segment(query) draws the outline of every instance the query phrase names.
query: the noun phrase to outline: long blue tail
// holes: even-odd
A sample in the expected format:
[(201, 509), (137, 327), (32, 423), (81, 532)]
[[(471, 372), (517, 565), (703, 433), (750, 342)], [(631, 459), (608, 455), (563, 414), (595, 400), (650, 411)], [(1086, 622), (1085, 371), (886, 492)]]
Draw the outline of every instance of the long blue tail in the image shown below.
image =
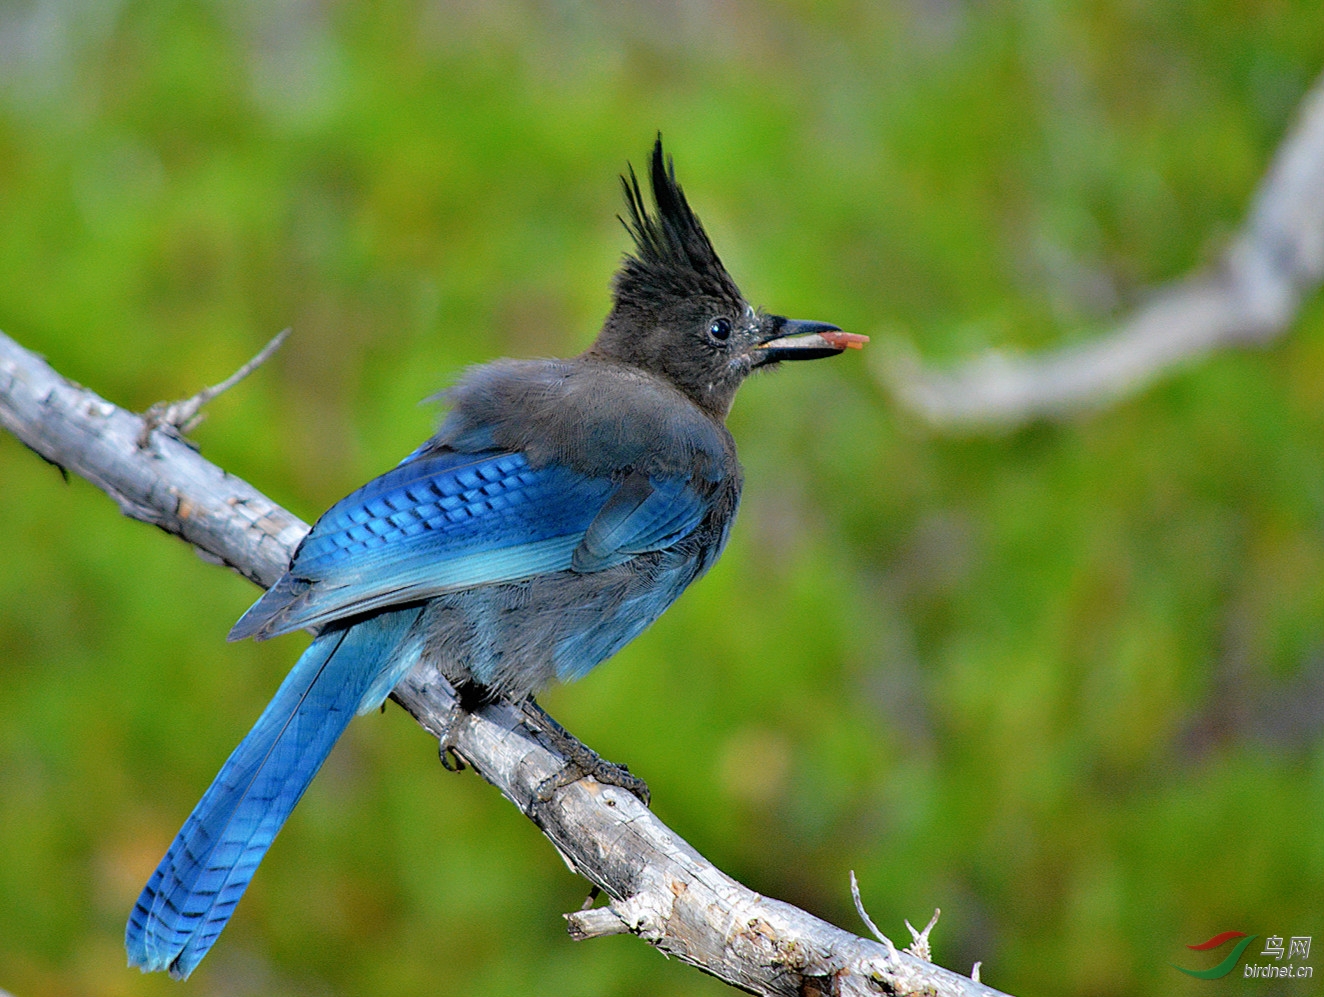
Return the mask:
[(354, 714), (375, 708), (417, 659), (418, 651), (403, 640), (419, 614), (418, 608), (384, 613), (346, 628), (333, 630), (318, 637), (299, 659), (249, 734), (236, 748), (185, 823), (137, 901), (126, 928), (126, 947), (130, 963), (146, 971), (167, 970), (177, 979), (187, 978), (215, 941), (275, 837)]

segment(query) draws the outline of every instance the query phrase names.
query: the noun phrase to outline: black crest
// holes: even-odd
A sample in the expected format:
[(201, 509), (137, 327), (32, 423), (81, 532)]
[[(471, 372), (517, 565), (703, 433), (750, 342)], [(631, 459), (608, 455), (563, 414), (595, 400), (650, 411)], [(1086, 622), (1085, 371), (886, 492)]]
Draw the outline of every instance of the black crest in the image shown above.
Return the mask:
[(618, 297), (642, 298), (657, 293), (686, 297), (694, 295), (717, 297), (739, 302), (743, 299), (733, 280), (724, 268), (699, 220), (690, 207), (675, 177), (674, 164), (663, 152), (662, 140), (659, 134), (652, 153), (650, 177), (656, 214), (649, 214), (633, 166), (622, 179), (629, 217), (620, 219), (636, 243), (636, 252), (626, 258), (614, 284)]

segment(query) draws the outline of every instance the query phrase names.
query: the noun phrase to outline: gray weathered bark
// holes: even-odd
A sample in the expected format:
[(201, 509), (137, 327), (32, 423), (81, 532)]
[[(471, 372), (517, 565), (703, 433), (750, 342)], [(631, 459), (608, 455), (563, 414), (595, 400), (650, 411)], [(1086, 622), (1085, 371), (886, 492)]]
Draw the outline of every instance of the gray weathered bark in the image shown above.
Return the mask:
[[(610, 900), (608, 906), (567, 915), (574, 938), (632, 932), (659, 949), (750, 993), (773, 995), (860, 994), (995, 995), (999, 992), (891, 946), (850, 934), (785, 903), (760, 896), (719, 871), (629, 793), (584, 779), (556, 793), (548, 803), (537, 802), (537, 787), (561, 769), (562, 760), (522, 724), (520, 711), (499, 702), (467, 716), (453, 733), (457, 753), (538, 825), (572, 869), (600, 888)], [(125, 514), (182, 537), (211, 560), (228, 565), (255, 582), (267, 587), (280, 575), (308, 526), (241, 480), (212, 465), (166, 427), (156, 428), (59, 375), (41, 358), (0, 333), (0, 424), (47, 460), (88, 479), (113, 497)], [(454, 694), (434, 668), (424, 663), (397, 687), (392, 696), (435, 736), (451, 717)]]

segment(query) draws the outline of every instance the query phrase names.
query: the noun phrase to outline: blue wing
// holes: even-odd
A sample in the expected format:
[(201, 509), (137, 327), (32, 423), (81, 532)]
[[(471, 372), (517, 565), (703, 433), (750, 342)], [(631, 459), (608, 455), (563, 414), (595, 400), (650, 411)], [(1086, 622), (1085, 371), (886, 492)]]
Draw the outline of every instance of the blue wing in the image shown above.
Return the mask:
[(461, 589), (569, 569), (581, 572), (604, 570), (637, 554), (666, 547), (695, 528), (707, 506), (691, 479), (627, 475), (623, 481), (582, 475), (559, 463), (532, 468), (523, 454), (508, 452), (460, 453), (444, 450), (414, 456), (336, 504), (320, 519), (302, 543), (287, 573), (237, 622), (229, 638), (268, 637)]
[(636, 473), (629, 476), (616, 488), (589, 525), (573, 553), (571, 568), (582, 573), (603, 570), (641, 553), (666, 548), (694, 529), (705, 511), (705, 503), (689, 482), (678, 478), (659, 479)]

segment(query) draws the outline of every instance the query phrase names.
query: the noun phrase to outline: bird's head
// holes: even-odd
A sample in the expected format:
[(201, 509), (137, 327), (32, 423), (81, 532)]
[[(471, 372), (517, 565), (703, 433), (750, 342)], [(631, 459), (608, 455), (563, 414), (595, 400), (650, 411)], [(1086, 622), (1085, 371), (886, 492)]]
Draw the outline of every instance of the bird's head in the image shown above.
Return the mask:
[(850, 335), (827, 323), (797, 321), (766, 313), (749, 305), (720, 260), (675, 178), (674, 165), (663, 153), (660, 135), (652, 152), (650, 176), (655, 212), (649, 213), (633, 168), (622, 179), (629, 216), (621, 220), (634, 239), (636, 251), (626, 256), (613, 281), (613, 307), (588, 355), (632, 365), (669, 381), (713, 416), (724, 418), (742, 381), (754, 370), (785, 360), (808, 359), (836, 355), (848, 346), (861, 346), (866, 337)]

